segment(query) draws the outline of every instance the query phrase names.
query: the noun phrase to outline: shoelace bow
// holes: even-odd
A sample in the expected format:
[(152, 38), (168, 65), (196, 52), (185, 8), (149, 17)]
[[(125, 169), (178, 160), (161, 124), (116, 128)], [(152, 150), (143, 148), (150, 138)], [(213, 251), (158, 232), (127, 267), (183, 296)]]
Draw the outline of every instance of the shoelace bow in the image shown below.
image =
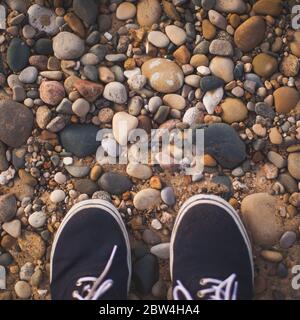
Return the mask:
[[(205, 286), (210, 285), (210, 288), (202, 289), (197, 292), (197, 297), (202, 298), (207, 297), (208, 300), (236, 300), (237, 296), (238, 283), (236, 280), (236, 274), (233, 274), (223, 281), (211, 278), (204, 278), (200, 280), (200, 285)], [(192, 296), (179, 280), (177, 282), (177, 286), (174, 288), (173, 293), (174, 300), (179, 300), (179, 292), (188, 300), (193, 300)]]
[[(80, 295), (78, 290), (73, 291), (72, 297), (79, 300), (96, 300), (100, 297), (111, 288), (113, 284), (113, 280), (109, 279), (103, 281), (108, 272), (111, 267), (117, 248), (116, 244), (113, 249), (109, 259), (102, 273), (98, 278), (94, 277), (83, 277), (78, 279), (75, 286), (79, 287), (83, 286), (82, 292)], [(85, 286), (84, 283), (88, 283)], [(93, 284), (91, 287), (91, 282)]]

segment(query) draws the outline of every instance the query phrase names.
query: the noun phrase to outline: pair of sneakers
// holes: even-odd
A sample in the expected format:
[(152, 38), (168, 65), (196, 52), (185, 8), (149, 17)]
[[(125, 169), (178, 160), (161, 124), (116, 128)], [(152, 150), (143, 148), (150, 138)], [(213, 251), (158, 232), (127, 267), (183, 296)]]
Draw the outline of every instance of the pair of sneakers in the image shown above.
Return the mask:
[[(209, 195), (197, 195), (192, 197), (183, 204), (177, 216), (171, 237), (170, 254), (170, 269), (173, 288), (173, 296), (175, 300), (188, 299), (186, 300), (205, 299), (226, 300), (251, 299), (253, 287), (253, 267), (251, 245), (245, 229), (236, 211), (225, 201), (217, 196)], [(131, 253), (129, 240), (125, 225), (118, 211), (111, 203), (100, 200), (89, 200), (78, 203), (70, 210), (64, 219), (57, 233), (52, 247), (50, 276), (52, 299), (57, 300), (69, 300), (73, 299), (86, 300), (126, 300), (129, 291), (131, 279)]]

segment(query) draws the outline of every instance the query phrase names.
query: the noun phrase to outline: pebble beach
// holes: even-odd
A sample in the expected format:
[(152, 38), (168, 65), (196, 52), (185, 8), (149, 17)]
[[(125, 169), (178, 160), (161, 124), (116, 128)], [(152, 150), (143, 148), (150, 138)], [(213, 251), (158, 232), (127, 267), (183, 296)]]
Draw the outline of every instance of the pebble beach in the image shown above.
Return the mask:
[[(300, 264), (300, 79), (299, 71), (300, 47), (300, 31), (292, 27), (292, 9), (300, 0), (134, 0), (130, 1), (108, 0), (0, 0), (0, 13), (5, 12), (5, 28), (0, 22), (0, 300), (21, 299), (50, 300), (49, 277), (51, 248), (55, 234), (68, 210), (75, 204), (86, 199), (101, 199), (111, 202), (120, 212), (129, 232), (133, 259), (133, 276), (129, 299), (172, 300), (172, 291), (169, 270), (169, 249), (171, 232), (180, 206), (192, 195), (203, 193), (217, 195), (227, 200), (239, 213), (249, 233), (253, 247), (255, 271), (255, 300), (300, 300), (300, 291), (292, 289), (293, 267)], [(150, 135), (152, 129), (204, 130), (203, 174), (184, 175), (177, 164), (166, 166), (159, 158), (157, 164), (108, 164), (103, 154), (118, 158), (118, 146), (127, 145), (129, 154), (134, 158), (137, 152), (135, 142), (126, 140), (120, 124), (126, 122), (128, 135), (133, 129), (144, 129)], [(99, 129), (112, 129), (106, 140), (97, 141), (96, 136)], [(171, 161), (176, 158), (180, 152), (171, 142), (169, 148)]]

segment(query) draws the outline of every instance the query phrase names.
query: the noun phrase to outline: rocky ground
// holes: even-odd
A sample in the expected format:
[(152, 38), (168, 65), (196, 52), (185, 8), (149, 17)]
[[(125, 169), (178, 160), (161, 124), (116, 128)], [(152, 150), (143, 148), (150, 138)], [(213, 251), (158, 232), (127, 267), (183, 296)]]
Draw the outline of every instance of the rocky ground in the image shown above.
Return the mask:
[[(178, 208), (191, 195), (201, 193), (220, 194), (237, 209), (246, 224), (252, 239), (255, 264), (255, 299), (300, 299), (300, 292), (291, 287), (292, 267), (300, 263), (299, 227), (300, 223), (300, 80), (299, 74), (300, 32), (291, 28), (291, 9), (299, 1), (261, 0), (192, 0), (143, 0), (126, 2), (117, 0), (1, 0), (1, 6), (6, 8), (7, 28), (0, 31), (0, 245), (0, 299), (50, 299), (49, 284), (49, 255), (54, 235), (67, 211), (73, 204), (88, 198), (101, 198), (112, 202), (120, 211), (128, 227), (132, 244), (134, 276), (130, 298), (135, 299), (171, 299), (168, 253), (171, 230)], [(149, 132), (154, 128), (205, 129), (204, 175), (184, 176), (177, 166), (166, 167), (160, 162), (155, 165), (108, 165), (99, 151), (115, 156), (117, 144), (124, 144), (124, 134), (117, 129), (120, 121), (126, 121), (129, 129), (142, 128)], [(97, 142), (95, 136), (99, 128), (112, 128), (113, 132), (108, 139)], [(178, 151), (170, 144), (172, 158), (176, 158)], [(135, 154), (134, 143), (129, 149)]]

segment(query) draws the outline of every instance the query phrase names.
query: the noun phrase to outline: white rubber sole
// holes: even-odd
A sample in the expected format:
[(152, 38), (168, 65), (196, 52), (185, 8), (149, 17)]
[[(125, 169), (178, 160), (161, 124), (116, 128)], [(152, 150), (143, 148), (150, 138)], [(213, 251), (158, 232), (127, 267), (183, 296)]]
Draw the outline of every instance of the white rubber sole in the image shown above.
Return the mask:
[(52, 267), (54, 253), (60, 236), (64, 228), (72, 217), (82, 210), (87, 209), (94, 208), (101, 209), (112, 215), (116, 221), (119, 225), (123, 233), (125, 239), (127, 250), (127, 262), (128, 266), (129, 274), (127, 289), (128, 293), (130, 286), (132, 273), (131, 254), (130, 244), (128, 234), (124, 223), (120, 214), (113, 204), (103, 200), (95, 199), (91, 199), (80, 202), (72, 207), (64, 218), (55, 236), (51, 251), (50, 260), (50, 284), (52, 281), (52, 277), (53, 265)]
[(246, 230), (239, 216), (235, 210), (228, 202), (223, 199), (219, 197), (214, 195), (209, 195), (201, 194), (193, 196), (186, 201), (182, 206), (179, 211), (175, 221), (174, 226), (171, 237), (170, 246), (170, 268), (171, 278), (173, 281), (173, 260), (174, 256), (173, 247), (175, 240), (178, 228), (184, 216), (188, 211), (192, 207), (199, 204), (209, 204), (216, 205), (225, 210), (234, 220), (239, 229), (240, 230), (246, 244), (248, 251), (249, 257), (251, 264), (252, 276), (252, 280), (254, 283), (254, 269), (251, 243)]

